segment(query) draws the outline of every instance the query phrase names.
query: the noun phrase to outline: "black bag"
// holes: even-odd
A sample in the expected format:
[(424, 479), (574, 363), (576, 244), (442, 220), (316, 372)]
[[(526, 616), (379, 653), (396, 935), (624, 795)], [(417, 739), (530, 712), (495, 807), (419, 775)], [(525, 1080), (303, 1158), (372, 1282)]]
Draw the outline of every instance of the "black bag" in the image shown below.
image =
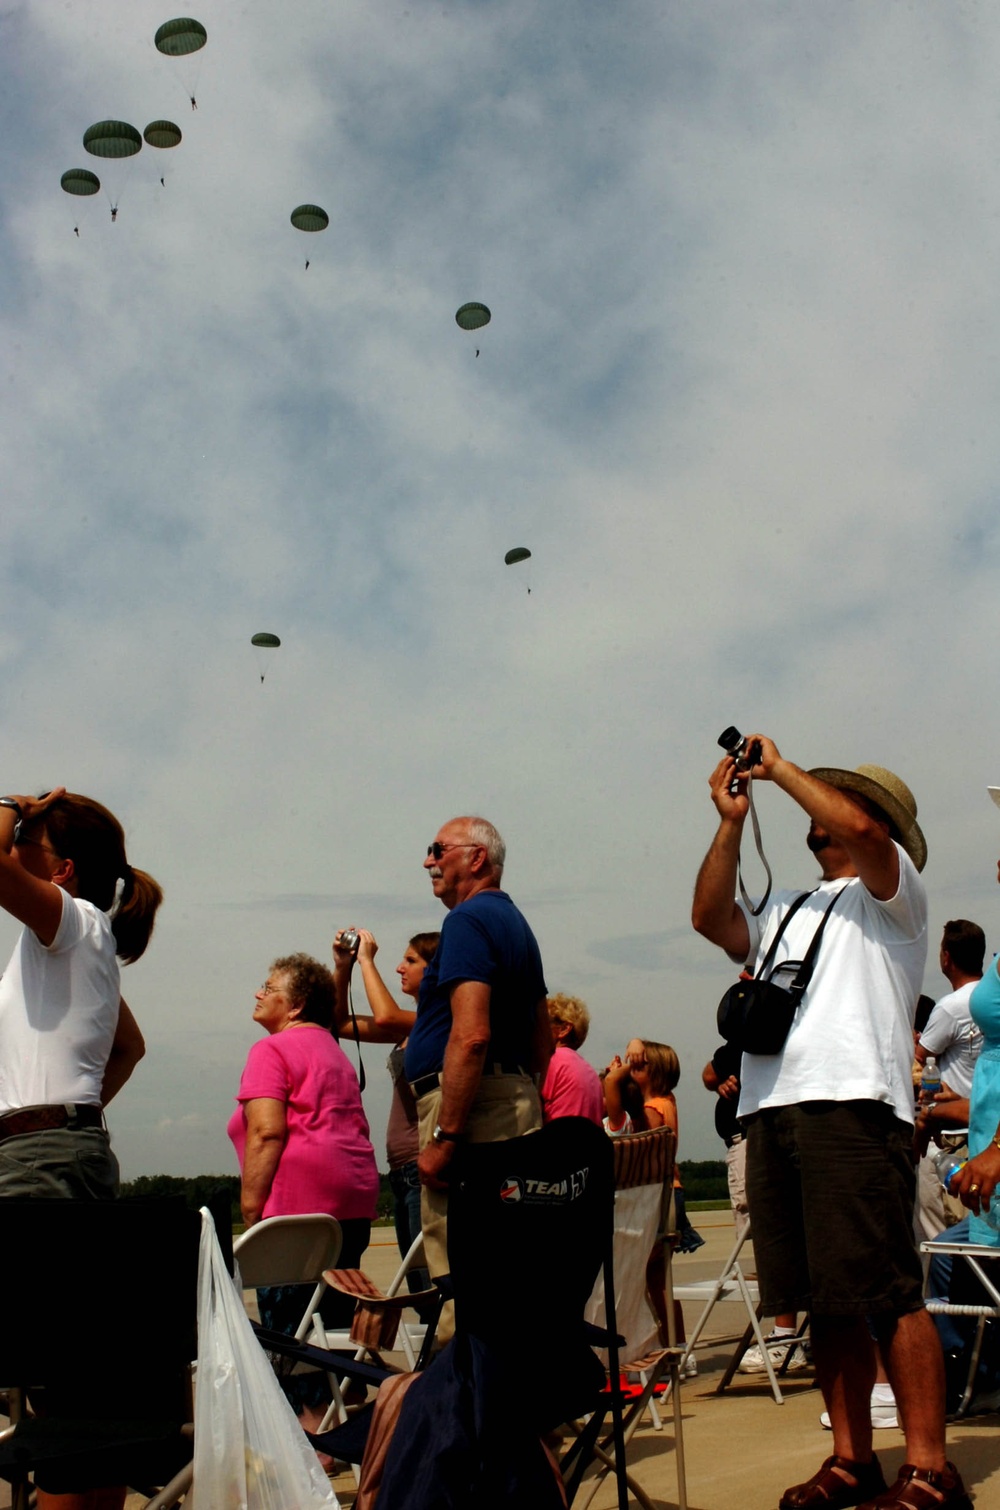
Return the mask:
[[(776, 973), (772, 964), (780, 940), (789, 922), (811, 893), (803, 893), (790, 907), (779, 927), (756, 976), (739, 980), (727, 990), (720, 1002), (717, 1015), (718, 1030), (723, 1039), (740, 1051), (763, 1055), (775, 1055), (783, 1048), (799, 1005), (811, 979), (823, 931), (830, 913), (842, 891), (842, 887), (829, 902), (803, 961), (783, 962)], [(788, 986), (783, 986), (773, 978), (775, 973), (793, 976)]]

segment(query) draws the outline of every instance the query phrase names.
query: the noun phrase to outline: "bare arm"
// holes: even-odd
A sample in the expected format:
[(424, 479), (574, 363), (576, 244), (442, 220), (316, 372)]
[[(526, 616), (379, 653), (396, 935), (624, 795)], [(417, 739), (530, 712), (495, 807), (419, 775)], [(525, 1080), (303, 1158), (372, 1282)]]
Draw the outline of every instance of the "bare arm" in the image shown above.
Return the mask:
[[(0, 906), (36, 934), (43, 947), (53, 943), (61, 921), (63, 904), (61, 888), (55, 881), (70, 881), (74, 872), (73, 861), (58, 860), (52, 881), (29, 874), (11, 853), (17, 815), (12, 808), (0, 807)], [(59, 787), (50, 792), (46, 798), (39, 799), (26, 795), (17, 795), (14, 799), (21, 807), (23, 821), (28, 825), (43, 819), (49, 805), (65, 793), (65, 788)]]
[(621, 1092), (622, 1082), (629, 1077), (629, 1066), (621, 1060), (620, 1056), (615, 1055), (606, 1071), (603, 1082), (605, 1109), (610, 1129), (617, 1133), (625, 1126), (627, 1114)]
[(719, 827), (699, 871), (692, 906), (692, 922), (694, 929), (733, 956), (746, 959), (750, 948), (750, 935), (745, 915), (735, 901), (739, 855), (743, 826), (749, 803), (743, 793), (731, 797), (728, 789), (734, 770), (732, 756), (726, 756), (714, 770), (709, 780), (712, 799), (719, 813)]
[(355, 957), (339, 946), (339, 933), (334, 941), (335, 1018), (340, 1037), (368, 1042), (399, 1043), (407, 1037), (416, 1020), (416, 1013), (399, 1007), (388, 990), (376, 966), (374, 957), (378, 949), (377, 942), (368, 930), (359, 929), (359, 943), (356, 958), (361, 971), (367, 1000), (372, 1009), (372, 1015), (350, 1015), (348, 990)]
[(241, 1189), (241, 1211), (247, 1227), (261, 1220), (287, 1136), (285, 1102), (270, 1098), (255, 1098), (245, 1103), (247, 1130)]
[(128, 1081), (138, 1063), (145, 1054), (145, 1044), (143, 1035), (124, 998), (120, 999), (117, 1027), (102, 1081), (101, 1104), (106, 1107)]
[(752, 770), (754, 779), (770, 780), (801, 806), (811, 819), (845, 849), (866, 889), (878, 900), (887, 901), (896, 895), (899, 884), (899, 859), (897, 850), (885, 826), (869, 814), (846, 794), (782, 758), (772, 740), (759, 734), (748, 737), (749, 742), (758, 741), (761, 747), (761, 762)]

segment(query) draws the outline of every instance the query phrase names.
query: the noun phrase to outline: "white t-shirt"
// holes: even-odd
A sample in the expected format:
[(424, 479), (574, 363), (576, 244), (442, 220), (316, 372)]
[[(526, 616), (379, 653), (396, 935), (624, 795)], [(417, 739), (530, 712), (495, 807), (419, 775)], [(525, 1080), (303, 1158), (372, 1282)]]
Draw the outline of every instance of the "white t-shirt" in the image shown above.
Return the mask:
[[(832, 895), (844, 888), (825, 927), (812, 980), (797, 1010), (786, 1043), (778, 1055), (743, 1054), (739, 1116), (747, 1116), (762, 1108), (812, 1101), (872, 1100), (889, 1103), (900, 1120), (913, 1122), (912, 1027), (926, 959), (927, 902), (924, 887), (911, 860), (897, 844), (901, 872), (896, 895), (888, 901), (876, 901), (859, 879), (824, 881), (796, 912), (778, 946), (774, 963), (802, 960)], [(785, 912), (800, 893), (787, 891), (774, 894), (760, 918), (753, 918), (745, 907), (751, 942), (747, 968), (754, 968), (763, 958)]]
[(920, 1038), (920, 1044), (930, 1053), (937, 1057), (941, 1078), (957, 1095), (966, 1098), (971, 1096), (973, 1071), (984, 1041), (983, 1035), (971, 1017), (969, 1002), (977, 981), (972, 981), (943, 997), (936, 1003)]
[(24, 928), (0, 983), (0, 1114), (26, 1106), (66, 1103), (99, 1105), (102, 1081), (117, 1025), (120, 996), (120, 973), (108, 916), (89, 902), (62, 892), (62, 917), (55, 937), (48, 947), (42, 945), (33, 931)]

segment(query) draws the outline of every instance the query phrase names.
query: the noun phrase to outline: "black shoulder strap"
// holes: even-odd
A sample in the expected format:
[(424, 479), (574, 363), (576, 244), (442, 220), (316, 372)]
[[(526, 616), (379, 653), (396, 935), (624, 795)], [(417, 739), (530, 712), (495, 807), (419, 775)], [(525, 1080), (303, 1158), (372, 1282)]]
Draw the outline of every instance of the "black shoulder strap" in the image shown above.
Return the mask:
[(760, 979), (766, 978), (765, 973), (771, 965), (779, 943), (789, 923), (799, 909), (809, 896), (813, 895), (814, 891), (801, 893), (792, 903), (781, 922), (759, 968), (756, 973), (755, 978)]
[(790, 989), (799, 999), (803, 995), (811, 980), (823, 933), (830, 915), (834, 907), (846, 888), (846, 883), (834, 895), (827, 906), (807, 952), (792, 984)]

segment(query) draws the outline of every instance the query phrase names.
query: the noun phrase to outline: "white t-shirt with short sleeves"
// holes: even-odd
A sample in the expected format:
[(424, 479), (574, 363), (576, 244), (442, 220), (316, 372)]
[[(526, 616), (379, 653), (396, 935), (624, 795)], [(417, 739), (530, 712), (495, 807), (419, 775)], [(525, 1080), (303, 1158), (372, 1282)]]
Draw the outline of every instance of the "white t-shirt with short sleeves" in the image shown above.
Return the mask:
[(120, 973), (108, 916), (91, 903), (62, 892), (62, 917), (54, 940), (45, 948), (32, 930), (24, 928), (0, 983), (0, 1114), (26, 1106), (66, 1103), (99, 1105), (103, 1077), (117, 1025), (120, 996)]
[[(778, 1055), (743, 1054), (739, 1116), (748, 1116), (760, 1109), (809, 1101), (871, 1100), (889, 1103), (900, 1120), (913, 1122), (912, 1026), (927, 956), (927, 893), (911, 860), (898, 845), (900, 872), (898, 891), (888, 902), (875, 899), (859, 879), (824, 881), (796, 912), (778, 946), (775, 965), (803, 958), (833, 893), (843, 890), (826, 925), (810, 984), (797, 1010), (786, 1043)], [(775, 893), (758, 919), (744, 907), (751, 938), (748, 969), (762, 960), (784, 914), (800, 892)]]
[(984, 1041), (983, 1035), (971, 1017), (969, 1002), (977, 981), (971, 981), (943, 997), (935, 1004), (919, 1041), (927, 1052), (936, 1056), (942, 1080), (959, 1096), (966, 1098), (971, 1096), (973, 1072)]

